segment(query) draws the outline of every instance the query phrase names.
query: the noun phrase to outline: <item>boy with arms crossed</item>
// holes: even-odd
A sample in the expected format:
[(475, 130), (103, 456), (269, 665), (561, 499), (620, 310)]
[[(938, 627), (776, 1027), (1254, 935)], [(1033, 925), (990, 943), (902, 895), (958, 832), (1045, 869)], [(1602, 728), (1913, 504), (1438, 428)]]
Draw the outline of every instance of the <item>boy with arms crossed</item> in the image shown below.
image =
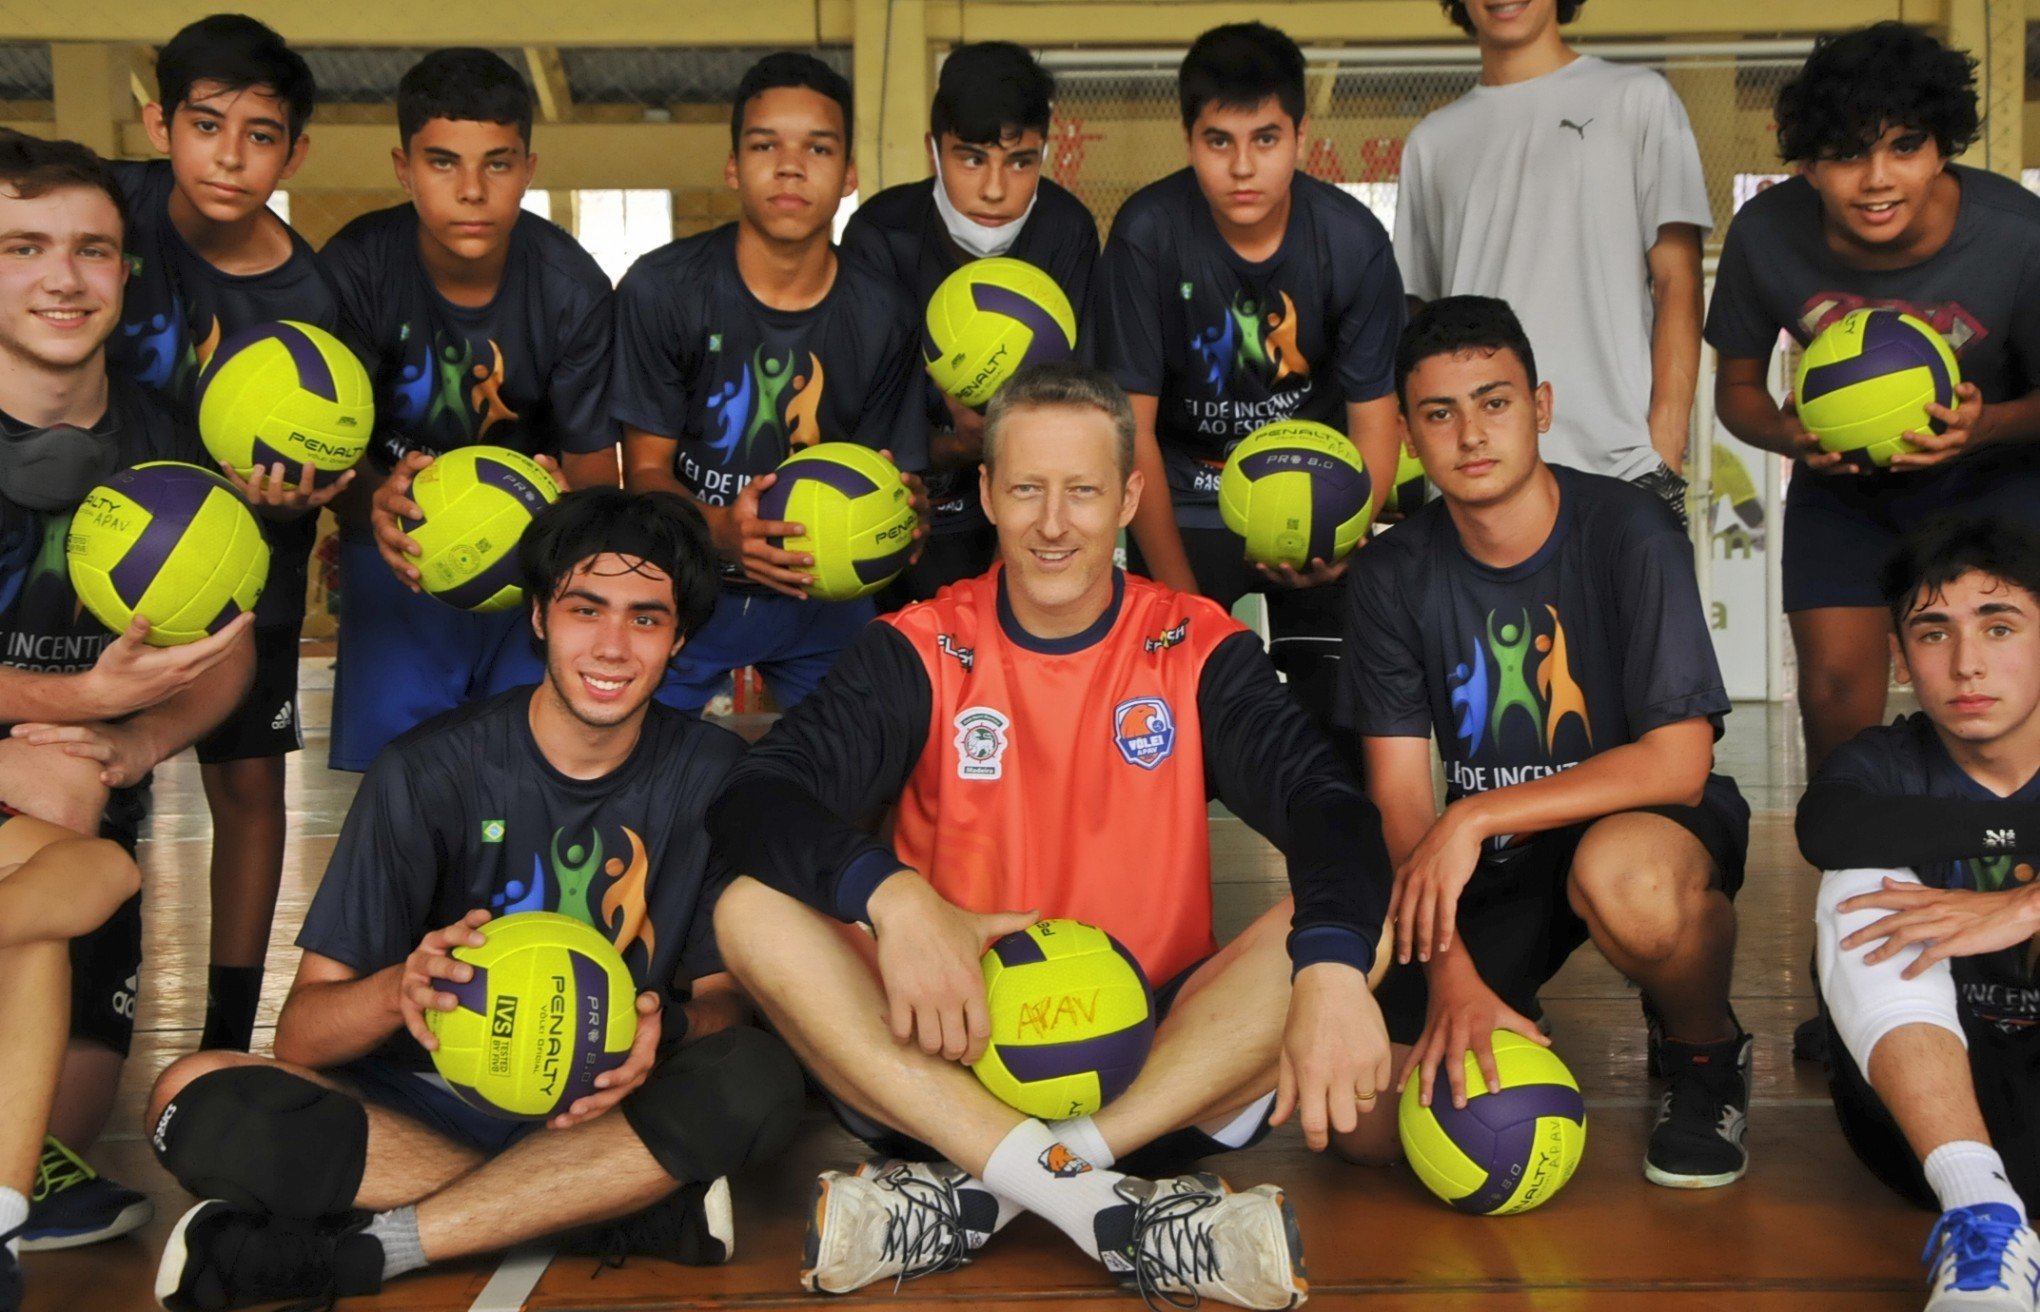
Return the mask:
[[(743, 747), (732, 734), (652, 703), (669, 661), (705, 617), (714, 597), (714, 561), (698, 516), (679, 499), (592, 488), (570, 495), (538, 516), (518, 546), (530, 624), (542, 647), (544, 681), (445, 713), (396, 740), (365, 776), (299, 938), (304, 954), (278, 1029), (275, 1060), (209, 1051), (173, 1063), (154, 1089), (147, 1123), (161, 1162), (202, 1201), (177, 1224), (164, 1253), (156, 1293), (175, 1312), (308, 1296), (365, 1293), (410, 1270), (579, 1225), (573, 1250), (649, 1253), (699, 1265), (724, 1261), (733, 1241), (726, 1175), (784, 1146), (800, 1113), (799, 1071), (782, 1044), (741, 1024), (747, 1009), (716, 957), (709, 913), (722, 879), (700, 817)], [(494, 915), (544, 909), (586, 920), (614, 941), (639, 988), (637, 1038), (626, 1061), (546, 1126), (488, 1116), (461, 1101), (431, 1069), (425, 1009), (451, 1010), (474, 968), (449, 956)], [(622, 857), (563, 860), (584, 845)]]
[(1916, 690), (1921, 710), (1860, 734), (1833, 752), (1798, 807), (1802, 853), (1823, 872), (1816, 917), (1819, 976), (1835, 1106), (1847, 1139), (1866, 1166), (1897, 1193), (1942, 1212), (1927, 1249), (1934, 1269), (1929, 1309), (2029, 1312), (2040, 1302), (2040, 1249), (2028, 1213), (2040, 1200), (2040, 976), (2040, 891), (2028, 852), (2040, 825), (2040, 534), (2000, 517), (1951, 517), (1909, 535), (1883, 569), (1898, 677)]
[[(717, 937), (733, 971), (834, 1099), (847, 1127), (892, 1159), (819, 1179), (802, 1281), (822, 1293), (952, 1269), (1022, 1209), (1039, 1214), (1149, 1299), (1207, 1296), (1253, 1308), (1287, 1308), (1306, 1296), (1300, 1239), (1286, 1195), (1272, 1184), (1233, 1194), (1214, 1174), (1140, 1177), (1248, 1144), (1298, 1110), (1315, 1149), (1379, 1098), (1388, 1074), (1386, 1038), (1368, 986), (1389, 876), (1374, 812), (1273, 673), (1256, 637), (1206, 599), (1180, 594), (1114, 568), (1113, 546), (1141, 497), (1131, 405), (1107, 375), (1075, 364), (1022, 369), (989, 404), (980, 495), (1001, 537), (999, 566), (867, 627), (814, 696), (783, 718), (738, 767), (708, 822), (738, 878), (717, 907)], [(1041, 917), (1071, 916), (1115, 934), (1155, 985), (1160, 1023), (1146, 1065), (1129, 1088), (1096, 1115), (1046, 1124), (999, 1103), (968, 1070), (990, 1034), (978, 957), (988, 941)], [(1220, 949), (1213, 936), (1207, 803), (1215, 795), (1286, 854), (1294, 893)], [(872, 841), (853, 822), (897, 801), (891, 846)]]
[[(1025, 49), (1005, 41), (958, 46), (945, 58), (931, 110), (928, 143), (936, 177), (890, 188), (859, 207), (844, 230), (843, 251), (871, 262), (923, 312), (941, 281), (968, 261), (997, 255), (1022, 260), (1051, 275), (1077, 312), (1079, 353), (1093, 353), (1092, 275), (1100, 244), (1095, 222), (1080, 200), (1041, 174), (1055, 88), (1053, 78)], [(924, 379), (929, 427), (931, 533), (922, 556), (882, 597), (887, 608), (932, 597), (943, 585), (980, 574), (991, 563), (996, 537), (979, 504), (976, 471), (983, 427), (982, 414), (963, 407)]]
[(1578, 54), (1566, 44), (1560, 26), (1576, 17), (1585, 0), (1532, 0), (1504, 5), (1484, 0), (1442, 0), (1447, 15), (1479, 43), (1480, 85), (1420, 122), (1404, 144), (1394, 246), (1407, 292), (1422, 301), (1459, 293), (1492, 296), (1514, 305), (1544, 358), (1557, 403), (1541, 452), (1549, 462), (1636, 482), (1663, 497), (1685, 521), (1684, 461), (1699, 363), (1702, 309), (1701, 241), (1712, 222), (1696, 141), (1678, 96), (1658, 73)]
[(730, 670), (756, 664), (783, 708), (808, 694), (873, 612), (869, 600), (831, 603), (806, 599), (808, 557), (771, 546), (769, 537), (801, 533), (797, 524), (760, 519), (757, 500), (785, 456), (821, 440), (849, 440), (890, 452), (921, 499), (914, 472), (927, 464), (917, 320), (897, 286), (859, 260), (840, 260), (830, 239), (833, 214), (858, 181), (849, 153), (853, 101), (847, 80), (812, 55), (783, 52), (765, 56), (747, 71), (735, 95), (726, 181), (741, 201), (738, 221), (658, 249), (637, 261), (620, 285), (612, 410), (624, 428), (624, 474), (631, 488), (680, 492), (700, 505), (723, 561), (724, 589), (713, 616), (679, 659), (666, 699), (684, 709), (700, 709)]
[[(125, 193), (134, 226), (128, 245), (135, 264), (119, 332), (108, 344), (111, 368), (156, 393), (184, 424), (195, 427), (198, 377), (222, 345), (254, 325), (289, 319), (329, 330), (337, 326), (336, 302), (308, 244), (266, 207), (271, 195), (301, 166), (310, 145), (304, 131), (315, 101), (311, 71), (274, 31), (250, 18), (221, 13), (192, 23), (164, 45), (157, 59), (158, 100), (143, 110), (152, 145), (168, 159), (111, 165)], [(309, 471), (275, 466), (235, 481), (263, 514), (272, 551), (270, 575), (257, 608), (255, 684), (240, 708), (197, 748), (215, 832), (211, 867), (212, 913), (204, 1045), (246, 1049), (250, 1043), (283, 858), (285, 755), (302, 747), (296, 702), (298, 647), (317, 509), (344, 489), (352, 474), (314, 491)]]
[(1201, 593), (1229, 609), (1247, 592), (1267, 589), (1271, 656), (1319, 721), (1329, 728), (1339, 663), (1338, 579), (1347, 565), (1315, 561), (1304, 572), (1251, 567), (1240, 538), (1222, 525), (1216, 503), (1218, 479), (1230, 449), (1256, 429), (1292, 417), (1327, 423), (1351, 436), (1373, 479), (1376, 506), (1385, 498), (1399, 454), (1391, 371), (1395, 339), (1404, 319), (1403, 291), (1386, 233), (1363, 203), (1298, 170), (1306, 134), (1304, 56), (1287, 35), (1257, 22), (1214, 28), (1194, 42), (1179, 72), (1179, 98), (1191, 166), (1135, 193), (1117, 213), (1103, 261), (1101, 360), (1134, 399), (1145, 493), (1131, 531), (1130, 567), (1176, 589)]
[[(122, 254), (127, 217), (121, 190), (105, 163), (78, 144), (0, 132), (0, 493), (0, 721), (13, 729), (0, 744), (0, 796), (14, 809), (82, 835), (106, 832), (132, 846), (135, 805), (129, 791), (156, 765), (218, 726), (246, 691), (252, 666), (251, 615), (238, 617), (219, 633), (183, 647), (149, 648), (143, 618), (115, 636), (82, 609), (65, 565), (64, 545), (73, 513), (91, 488), (116, 470), (148, 460), (206, 461), (194, 437), (138, 385), (107, 370), (106, 343), (118, 328), (128, 268)], [(98, 928), (71, 943), (69, 1041), (21, 1247), (73, 1246), (123, 1234), (148, 1221), (148, 1199), (99, 1176), (79, 1158), (103, 1130), (132, 1038), (142, 947), (139, 897), (130, 897)]]
[[(1408, 438), (1440, 495), (1361, 555), (1347, 589), (1348, 693), (1397, 878), (1394, 905), (1397, 957), (1379, 992), (1404, 1078), (1419, 1078), (1427, 1102), (1442, 1063), (1455, 1105), (1464, 1105), (1463, 1054), (1472, 1051), (1493, 1088), (1492, 1030), (1509, 1029), (1545, 1044), (1534, 1022), (1537, 990), (1587, 939), (1644, 991), (1658, 1067), (1670, 1078), (1643, 1167), (1653, 1183), (1693, 1189), (1729, 1184), (1744, 1173), (1751, 1042), (1728, 1008), (1735, 893), (1743, 874), (1749, 812), (1731, 780), (1711, 772), (1713, 744), (1729, 705), (1713, 656), (1685, 537), (1661, 500), (1617, 480), (1544, 464), (1538, 450), (1554, 406), (1518, 320), (1503, 302), (1458, 296), (1424, 306), (1402, 336), (1396, 364)], [(1396, 1157), (1395, 1110), (1373, 1110), (1343, 1147), (1367, 1161)], [(1444, 755), (1448, 805), (1433, 803), (1430, 739)]]
[(393, 737), (443, 710), (538, 678), (519, 613), (474, 615), (421, 594), (415, 544), (399, 524), (422, 514), (408, 496), (412, 480), (439, 453), (484, 442), (553, 462), (568, 487), (617, 486), (617, 428), (607, 411), (614, 297), (602, 270), (565, 230), (520, 207), (539, 160), (531, 150), (532, 95), (524, 80), (500, 56), (482, 49), (456, 48), (431, 52), (403, 76), (397, 98), (400, 144), (391, 151), (396, 178), (410, 200), (352, 221), (320, 253), (339, 294), (342, 336), (367, 365), (374, 383), (377, 428), (363, 480), (375, 484), (372, 508), (360, 489), (340, 507), (343, 587), (330, 761), (336, 769), (364, 770)]

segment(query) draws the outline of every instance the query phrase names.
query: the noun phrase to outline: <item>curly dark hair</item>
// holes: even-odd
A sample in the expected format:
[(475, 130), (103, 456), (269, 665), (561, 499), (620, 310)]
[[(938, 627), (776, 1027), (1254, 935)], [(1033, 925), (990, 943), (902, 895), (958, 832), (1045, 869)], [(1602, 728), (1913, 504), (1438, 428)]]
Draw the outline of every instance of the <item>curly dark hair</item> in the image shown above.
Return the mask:
[[(1469, 35), (1474, 35), (1476, 30), (1468, 12), (1466, 0), (1440, 0), (1441, 7), (1448, 18)], [(1587, 0), (1559, 0), (1557, 8), (1558, 20), (1561, 25), (1569, 23), (1575, 19)]]
[(1859, 154), (1894, 125), (1932, 134), (1944, 158), (1959, 155), (1976, 139), (1980, 126), (1975, 83), (1976, 60), (1961, 51), (1951, 50), (1926, 33), (1896, 21), (1884, 21), (1861, 29), (1820, 38), (1798, 76), (1780, 90), (1775, 107), (1780, 158), (1791, 163)]

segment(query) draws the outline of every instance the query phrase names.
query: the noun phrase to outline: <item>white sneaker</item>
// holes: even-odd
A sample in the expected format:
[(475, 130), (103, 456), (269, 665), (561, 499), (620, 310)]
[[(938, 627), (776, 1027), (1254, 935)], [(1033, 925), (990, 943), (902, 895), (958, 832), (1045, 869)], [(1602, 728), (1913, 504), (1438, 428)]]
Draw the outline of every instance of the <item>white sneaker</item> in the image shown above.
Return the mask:
[(880, 1160), (863, 1164), (854, 1174), (828, 1170), (819, 1176), (814, 1190), (804, 1252), (802, 1285), (811, 1292), (843, 1294), (887, 1278), (899, 1282), (964, 1266), (974, 1245), (965, 1220), (967, 1174), (951, 1164)]
[(1988, 1203), (1945, 1211), (1931, 1233), (1921, 1260), (1932, 1263), (1933, 1273), (1927, 1312), (2036, 1312), (2040, 1307), (2040, 1235), (2011, 1208), (2002, 1204)]
[(1283, 1190), (1269, 1184), (1234, 1194), (1216, 1174), (1200, 1173), (1151, 1182), (1129, 1177), (1115, 1187), (1127, 1205), (1102, 1212), (1096, 1222), (1100, 1249), (1108, 1268), (1125, 1274), (1152, 1308), (1158, 1301), (1177, 1308), (1195, 1308), (1205, 1297), (1249, 1309), (1287, 1309), (1301, 1304), (1309, 1294), (1302, 1244), (1294, 1212)]

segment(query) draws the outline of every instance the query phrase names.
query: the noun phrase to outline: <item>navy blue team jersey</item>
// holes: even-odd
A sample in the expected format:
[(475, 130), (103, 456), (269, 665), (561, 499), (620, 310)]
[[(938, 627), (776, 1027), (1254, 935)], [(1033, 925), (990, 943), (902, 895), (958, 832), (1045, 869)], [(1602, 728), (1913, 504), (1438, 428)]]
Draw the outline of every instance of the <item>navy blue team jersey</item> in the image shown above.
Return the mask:
[(1395, 346), (1406, 317), (1403, 290), (1387, 232), (1361, 201), (1300, 172), (1294, 179), (1288, 227), (1277, 253), (1259, 263), (1244, 260), (1222, 237), (1192, 172), (1186, 168), (1136, 192), (1118, 212), (1105, 249), (1100, 302), (1103, 331), (1099, 359), (1127, 391), (1159, 398), (1156, 430), (1179, 523), (1197, 527), (1219, 527), (1216, 500), (1219, 473), (1232, 447), (1260, 426), (1289, 418), (1312, 420), (1346, 431), (1346, 406), (1393, 394)]
[[(842, 251), (852, 258), (865, 260), (908, 295), (918, 323), (940, 282), (972, 259), (949, 239), (934, 199), (934, 178), (889, 188), (858, 208), (844, 229)], [(1005, 257), (1024, 261), (1049, 274), (1069, 298), (1077, 320), (1079, 358), (1094, 359), (1093, 275), (1100, 251), (1097, 227), (1088, 209), (1065, 189), (1045, 178), (1039, 180), (1036, 204)], [(930, 474), (927, 480), (935, 533), (960, 532), (984, 525), (976, 465)], [(930, 433), (950, 431), (952, 418), (941, 393), (923, 372), (921, 381)]]
[[(1546, 543), (1527, 560), (1503, 570), (1484, 565), (1465, 552), (1445, 503), (1434, 501), (1354, 555), (1348, 583), (1344, 693), (1353, 723), (1364, 737), (1435, 737), (1443, 759), (1449, 800), (1552, 775), (1665, 725), (1703, 716), (1719, 725), (1731, 705), (1720, 675), (1691, 563), (1691, 547), (1669, 509), (1652, 494), (1615, 479), (1552, 466), (1561, 493), (1557, 520)], [(1518, 855), (1535, 836), (1514, 835), (1496, 839), (1489, 858)], [(1723, 801), (1735, 791), (1733, 782), (1716, 774), (1707, 789)]]
[(753, 477), (770, 472), (794, 449), (827, 440), (847, 440), (890, 451), (902, 470), (920, 470), (926, 465), (926, 431), (916, 323), (902, 292), (859, 260), (839, 260), (835, 280), (821, 301), (806, 310), (784, 311), (763, 305), (744, 284), (736, 265), (736, 223), (663, 246), (637, 260), (618, 287), (617, 337), (610, 406), (618, 423), (677, 441), (674, 475), (706, 505), (729, 505)]
[[(1863, 791), (1873, 806), (1876, 798), (1918, 797), (2015, 805), (2040, 802), (2040, 776), (2003, 798), (1969, 776), (1949, 755), (1927, 715), (1917, 712), (1897, 718), (1892, 724), (1865, 730), (1833, 752), (1815, 781), (1818, 786), (1836, 785)], [(2040, 970), (2032, 961), (2029, 943), (1996, 952), (1950, 959), (1960, 1005), (1969, 1018), (2008, 1034), (2040, 1036)], [(1913, 871), (1928, 887), (1996, 892), (2033, 882), (2040, 867), (2040, 852), (1995, 851), (1986, 855), (1916, 864)]]
[[(578, 780), (556, 770), (540, 750), (529, 725), (530, 686), (445, 712), (398, 738), (374, 761), (352, 804), (296, 943), (367, 975), (404, 961), (425, 934), (480, 908), (499, 916), (538, 909), (568, 915), (598, 928), (616, 946), (638, 987), (680, 999), (688, 982), (721, 971), (710, 911), (728, 875), (710, 848), (702, 818), (744, 745), (727, 731), (653, 703), (629, 759), (605, 777)], [(378, 1055), (422, 1069), (430, 1060), (404, 1030), (386, 1040)]]
[[(167, 205), (176, 185), (169, 162), (109, 162), (130, 210), (129, 254), (132, 272), (125, 289), (121, 324), (107, 344), (109, 372), (130, 378), (158, 395), (182, 421), (196, 424), (196, 380), (222, 340), (247, 327), (287, 319), (334, 331), (339, 327), (338, 300), (311, 246), (286, 225), (293, 252), (282, 265), (261, 274), (239, 275), (222, 272), (189, 246), (171, 222)], [(316, 514), (289, 520), (260, 520), (272, 547), (271, 571), (256, 611), (259, 626), (297, 627), (304, 617), (307, 562), (316, 534)], [(200, 451), (196, 463), (214, 469), (213, 460)]]
[(376, 427), (371, 453), (387, 469), (413, 449), (434, 455), (474, 444), (506, 446), (530, 455), (596, 452), (615, 445), (621, 434), (611, 417), (608, 389), (613, 339), (613, 297), (609, 282), (593, 258), (562, 228), (532, 213), (518, 214), (497, 293), (486, 306), (458, 306), (438, 293), (421, 259), (416, 209), (408, 203), (361, 216), (337, 233), (321, 253), (339, 294), (341, 336), (361, 358), (375, 383)]

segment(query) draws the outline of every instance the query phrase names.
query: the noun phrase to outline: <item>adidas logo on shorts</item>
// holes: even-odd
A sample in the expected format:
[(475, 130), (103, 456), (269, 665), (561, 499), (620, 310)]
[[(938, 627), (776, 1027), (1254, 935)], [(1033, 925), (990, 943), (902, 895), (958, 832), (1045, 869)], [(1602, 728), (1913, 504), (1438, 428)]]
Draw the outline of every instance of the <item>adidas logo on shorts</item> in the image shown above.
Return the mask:
[(278, 709), (270, 724), (271, 730), (285, 730), (292, 726), (294, 718), (294, 707), (291, 703), (287, 702)]

